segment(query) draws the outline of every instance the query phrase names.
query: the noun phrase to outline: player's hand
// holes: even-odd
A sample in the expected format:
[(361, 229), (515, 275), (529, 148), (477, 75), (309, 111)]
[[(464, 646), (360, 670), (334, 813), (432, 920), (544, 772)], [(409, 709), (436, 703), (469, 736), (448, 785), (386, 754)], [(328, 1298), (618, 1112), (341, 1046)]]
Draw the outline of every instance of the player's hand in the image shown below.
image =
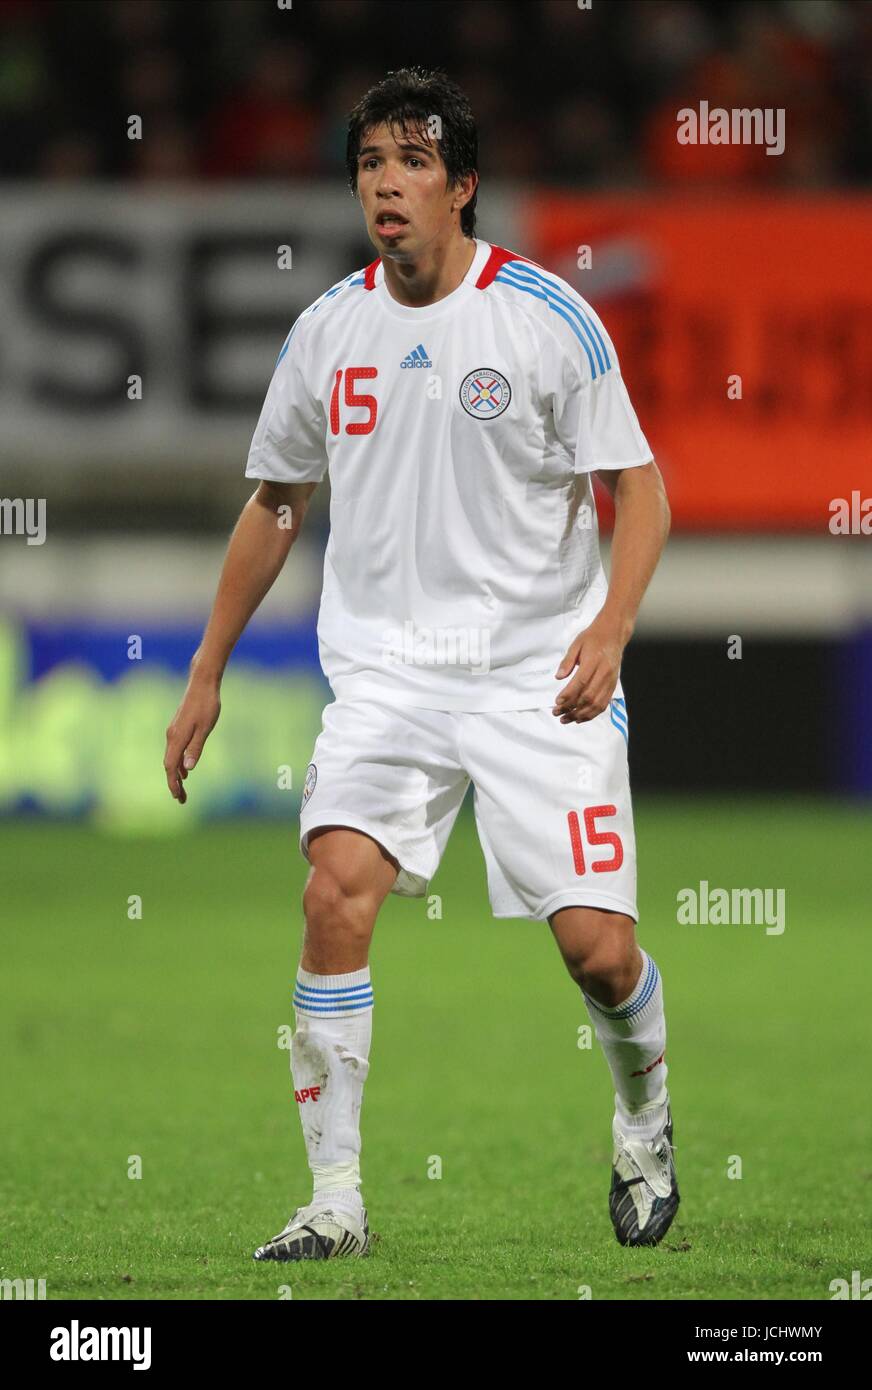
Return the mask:
[(197, 762), (207, 738), (217, 722), (221, 708), (218, 686), (192, 677), (179, 707), (166, 732), (166, 748), (164, 764), (168, 787), (173, 797), (183, 805), (188, 797), (183, 783)]
[(575, 674), (558, 695), (552, 713), (560, 718), (561, 723), (585, 722), (596, 717), (605, 710), (616, 688), (625, 641), (615, 626), (600, 616), (573, 640), (555, 674), (557, 679), (563, 679), (575, 669)]

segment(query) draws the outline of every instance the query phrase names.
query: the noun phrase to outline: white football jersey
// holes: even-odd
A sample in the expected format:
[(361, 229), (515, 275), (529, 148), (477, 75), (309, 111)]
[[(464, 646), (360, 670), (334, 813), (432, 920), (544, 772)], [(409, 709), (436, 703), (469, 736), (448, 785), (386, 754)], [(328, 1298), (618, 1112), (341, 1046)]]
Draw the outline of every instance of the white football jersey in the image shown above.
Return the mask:
[(591, 471), (642, 465), (653, 458), (622, 381), (615, 348), (597, 314), (566, 281), (508, 250), (479, 241), (463, 283), (437, 303), (419, 308), (400, 305), (388, 291), (380, 259), (346, 277), (300, 314), (282, 348), (251, 445), (246, 476), (291, 484), (331, 478), (330, 525), (318, 626), (321, 663), (336, 697), (401, 702), (430, 708), (473, 711), (549, 707), (564, 684), (554, 674), (571, 640), (594, 619), (608, 590), (600, 558)]

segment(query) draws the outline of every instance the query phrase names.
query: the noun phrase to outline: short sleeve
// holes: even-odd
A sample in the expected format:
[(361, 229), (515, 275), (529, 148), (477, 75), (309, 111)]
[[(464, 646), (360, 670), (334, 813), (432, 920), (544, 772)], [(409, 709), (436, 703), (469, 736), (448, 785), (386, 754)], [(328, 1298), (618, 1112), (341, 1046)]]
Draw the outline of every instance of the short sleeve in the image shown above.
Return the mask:
[(319, 482), (327, 470), (326, 434), (326, 416), (322, 404), (312, 395), (306, 361), (305, 334), (298, 318), (280, 353), (252, 440), (245, 471), (245, 476), (285, 483)]
[(575, 473), (639, 466), (653, 460), (653, 454), (640, 426), (621, 373), (616, 350), (600, 319), (583, 300), (574, 296), (571, 304), (566, 302), (566, 318), (551, 335), (550, 347), (541, 354), (547, 377), (542, 386), (551, 400), (557, 435), (573, 458)]

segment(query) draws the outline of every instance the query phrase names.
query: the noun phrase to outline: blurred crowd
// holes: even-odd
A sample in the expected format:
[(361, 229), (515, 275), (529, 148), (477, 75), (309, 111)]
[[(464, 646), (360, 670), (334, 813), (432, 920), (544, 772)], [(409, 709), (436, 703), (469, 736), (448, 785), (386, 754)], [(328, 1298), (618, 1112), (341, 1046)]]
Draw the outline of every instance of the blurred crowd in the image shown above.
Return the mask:
[[(716, 180), (809, 187), (868, 182), (872, 173), (872, 0), (596, 0), (585, 10), (573, 0), (291, 0), (189, 0), (0, 0), (0, 177), (46, 181), (105, 179), (182, 181), (342, 175), (347, 113), (362, 94), (389, 69), (413, 63), (443, 67), (468, 93), (480, 126), (482, 177), (613, 187)], [(760, 146), (690, 149), (676, 141), (676, 112), (705, 100), (712, 107), (784, 107), (787, 145), (780, 158), (767, 158)], [(128, 139), (130, 116), (142, 117), (143, 139)]]

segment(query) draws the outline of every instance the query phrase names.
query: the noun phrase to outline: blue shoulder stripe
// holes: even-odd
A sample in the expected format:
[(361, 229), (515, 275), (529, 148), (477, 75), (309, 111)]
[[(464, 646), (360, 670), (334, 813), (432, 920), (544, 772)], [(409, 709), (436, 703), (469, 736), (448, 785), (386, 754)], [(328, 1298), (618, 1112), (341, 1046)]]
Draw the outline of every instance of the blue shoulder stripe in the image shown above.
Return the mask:
[(545, 291), (535, 289), (530, 285), (519, 282), (504, 274), (502, 270), (494, 277), (494, 283), (505, 283), (546, 302), (550, 308), (567, 322), (584, 349), (587, 356), (592, 377), (595, 379), (597, 375), (597, 369), (594, 359), (587, 341), (582, 335), (569, 315), (550, 301), (548, 295)]
[(507, 262), (501, 268), (495, 279), (521, 289), (546, 302), (549, 308), (566, 320), (585, 349), (593, 377), (597, 375), (592, 353), (596, 356), (596, 363), (601, 374), (610, 369), (612, 365), (606, 344), (597, 326), (584, 311), (580, 303), (568, 297), (564, 288), (536, 268), (517, 262)]
[(565, 304), (571, 308), (583, 323), (595, 343), (598, 360), (603, 371), (610, 369), (611, 363), (606, 345), (598, 326), (585, 311), (579, 295), (570, 299), (565, 287), (537, 267), (521, 262), (510, 262), (512, 273), (521, 278), (529, 278), (549, 289)]
[(298, 323), (301, 318), (315, 312), (324, 302), (339, 293), (343, 288), (364, 284), (365, 278), (363, 274), (358, 271), (353, 273), (329, 289), (317, 300), (300, 314), (294, 324), (281, 350), (276, 362), (276, 367), (280, 364), (287, 351)]

